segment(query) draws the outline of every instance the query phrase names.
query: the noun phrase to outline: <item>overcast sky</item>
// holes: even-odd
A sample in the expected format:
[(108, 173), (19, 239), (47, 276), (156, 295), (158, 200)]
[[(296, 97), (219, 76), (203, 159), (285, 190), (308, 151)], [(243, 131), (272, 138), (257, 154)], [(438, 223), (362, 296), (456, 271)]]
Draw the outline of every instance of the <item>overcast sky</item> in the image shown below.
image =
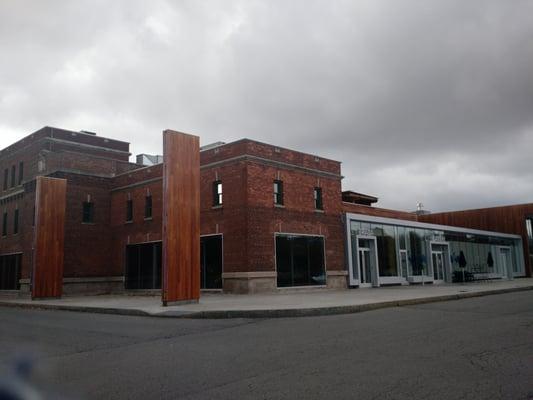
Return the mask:
[(322, 0), (162, 1), (0, 0), (0, 149), (45, 125), (75, 130), (94, 130), (100, 135), (132, 142), (132, 152), (161, 153), (161, 130), (169, 128), (199, 135), (203, 144), (246, 137), (343, 161), (344, 188), (379, 196), (382, 207), (412, 210), (419, 201), (434, 211), (533, 201), (533, 0)]

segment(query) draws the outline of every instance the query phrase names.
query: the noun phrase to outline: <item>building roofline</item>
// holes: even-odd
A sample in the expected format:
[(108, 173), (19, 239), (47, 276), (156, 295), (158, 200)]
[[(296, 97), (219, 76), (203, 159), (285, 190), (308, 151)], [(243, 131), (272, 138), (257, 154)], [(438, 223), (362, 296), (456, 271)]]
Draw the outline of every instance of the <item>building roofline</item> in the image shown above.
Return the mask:
[(486, 207), (476, 208), (470, 208), (459, 210), (452, 210), (435, 212), (431, 212), (429, 215), (447, 214), (452, 213), (466, 212), (481, 211), (492, 210), (500, 208), (517, 207), (532, 207), (533, 209), (533, 202), (529, 203), (521, 203), (502, 205)]
[(441, 231), (446, 231), (475, 234), (509, 238), (522, 240), (522, 236), (515, 234), (510, 234), (501, 232), (484, 230), (459, 227), (448, 225), (443, 225), (425, 222), (407, 220), (401, 219), (367, 215), (347, 212), (346, 215), (347, 220), (355, 220), (367, 222), (375, 222), (390, 225), (395, 225), (436, 230)]
[[(108, 141), (113, 143), (126, 145), (130, 146), (131, 143), (124, 141), (102, 136), (100, 136), (80, 131), (75, 131), (46, 125), (41, 128), (36, 130), (29, 134), (14, 142), (0, 150), (0, 155), (3, 155), (11, 150), (11, 148), (24, 143), (24, 147), (33, 143), (27, 139), (32, 139), (32, 136), (43, 133), (43, 137), (53, 138), (54, 130), (70, 133), (87, 137), (96, 138), (96, 140)], [(107, 148), (104, 146), (95, 146), (98, 147)], [(74, 140), (72, 143), (76, 143)], [(125, 152), (121, 150), (117, 151)]]
[(342, 164), (342, 162), (340, 161), (325, 157), (316, 154), (308, 153), (298, 150), (291, 149), (286, 147), (276, 145), (260, 141), (254, 139), (250, 139), (245, 137), (234, 141), (223, 144), (216, 148), (220, 148), (225, 146), (234, 145), (239, 143), (244, 142), (256, 143), (262, 145), (269, 146), (283, 150), (301, 154), (304, 155), (320, 158), (320, 159), (337, 163)]
[[(119, 143), (126, 144), (130, 145), (131, 143), (127, 141), (120, 140), (111, 138), (110, 137), (97, 135), (98, 134), (87, 133), (87, 131), (75, 131), (68, 129), (60, 128), (47, 125), (40, 129), (42, 130), (46, 128), (55, 130), (68, 132), (86, 136), (95, 138), (94, 137)], [(40, 130), (36, 131), (37, 132)]]

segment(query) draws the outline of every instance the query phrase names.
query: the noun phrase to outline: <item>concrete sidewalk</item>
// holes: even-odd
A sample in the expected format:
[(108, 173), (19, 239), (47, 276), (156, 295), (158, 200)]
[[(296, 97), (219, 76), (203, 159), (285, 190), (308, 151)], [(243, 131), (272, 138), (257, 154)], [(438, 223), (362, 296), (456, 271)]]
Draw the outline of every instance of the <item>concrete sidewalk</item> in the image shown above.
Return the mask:
[(315, 289), (281, 290), (272, 294), (240, 295), (204, 293), (199, 303), (179, 306), (162, 307), (160, 296), (104, 295), (100, 296), (67, 297), (60, 299), (31, 301), (30, 299), (8, 298), (0, 299), (0, 306), (5, 306), (63, 310), (130, 315), (137, 315), (158, 317), (215, 318), (257, 318), (290, 317), (352, 313), (382, 308), (450, 300), (527, 290), (533, 290), (533, 278), (523, 278), (510, 281), (495, 281), (460, 284), (403, 286), (342, 290)]

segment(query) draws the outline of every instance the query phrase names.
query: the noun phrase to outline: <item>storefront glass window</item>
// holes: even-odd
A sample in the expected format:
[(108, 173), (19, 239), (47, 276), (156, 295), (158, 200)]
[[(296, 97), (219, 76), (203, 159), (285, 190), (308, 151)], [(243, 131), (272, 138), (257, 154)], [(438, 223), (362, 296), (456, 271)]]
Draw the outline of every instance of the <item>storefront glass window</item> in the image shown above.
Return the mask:
[(397, 227), (398, 236), (398, 240), (400, 249), (406, 249), (406, 228), (401, 226)]
[(409, 238), (410, 247), (411, 247), (410, 261), (412, 265), (412, 275), (415, 276), (423, 275), (427, 269), (427, 253), (425, 237), (425, 230), (416, 228), (410, 231)]
[(324, 242), (322, 237), (304, 236), (281, 235), (276, 237), (276, 261), (278, 280), (278, 287), (303, 286), (322, 285), (326, 284), (324, 256)]
[(350, 224), (350, 230), (352, 235), (357, 234), (358, 234), (360, 229), (361, 229), (361, 223), (357, 221), (351, 221)]
[(380, 276), (398, 276), (395, 231), (394, 227), (389, 225), (384, 225), (382, 229), (382, 235), (377, 238), (379, 266)]
[[(473, 277), (484, 277), (488, 274), (495, 274), (504, 277), (508, 275), (506, 271), (506, 262), (501, 260), (501, 248), (511, 247), (508, 264), (512, 263), (512, 270), (517, 274), (523, 273), (523, 264), (518, 257), (521, 242), (517, 239), (461, 232), (427, 229), (397, 225), (358, 221), (358, 226), (351, 222), (352, 232), (358, 227), (367, 234), (374, 235), (376, 239), (379, 267), (379, 276), (387, 277), (431, 276), (431, 260), (432, 255), (429, 251), (439, 251), (445, 255), (450, 270), (447, 274), (462, 270), (471, 273)], [(352, 245), (356, 237), (352, 236)], [(440, 280), (442, 274), (437, 274)], [(530, 241), (533, 245), (533, 236)], [(442, 245), (438, 243), (448, 243)]]

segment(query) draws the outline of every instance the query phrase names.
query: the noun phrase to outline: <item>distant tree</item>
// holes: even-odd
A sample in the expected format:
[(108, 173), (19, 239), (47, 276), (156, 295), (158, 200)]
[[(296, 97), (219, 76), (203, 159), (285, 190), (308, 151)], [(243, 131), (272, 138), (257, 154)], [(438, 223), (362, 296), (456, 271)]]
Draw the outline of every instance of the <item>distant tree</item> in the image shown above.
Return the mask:
[(490, 267), (488, 268), (493, 268), (494, 264), (494, 262), (493, 257), (491, 252), (489, 250), (487, 258), (487, 265)]
[(465, 267), (466, 269), (467, 261), (463, 252), (464, 251), (460, 251), (459, 260), (459, 267), (464, 269)]

